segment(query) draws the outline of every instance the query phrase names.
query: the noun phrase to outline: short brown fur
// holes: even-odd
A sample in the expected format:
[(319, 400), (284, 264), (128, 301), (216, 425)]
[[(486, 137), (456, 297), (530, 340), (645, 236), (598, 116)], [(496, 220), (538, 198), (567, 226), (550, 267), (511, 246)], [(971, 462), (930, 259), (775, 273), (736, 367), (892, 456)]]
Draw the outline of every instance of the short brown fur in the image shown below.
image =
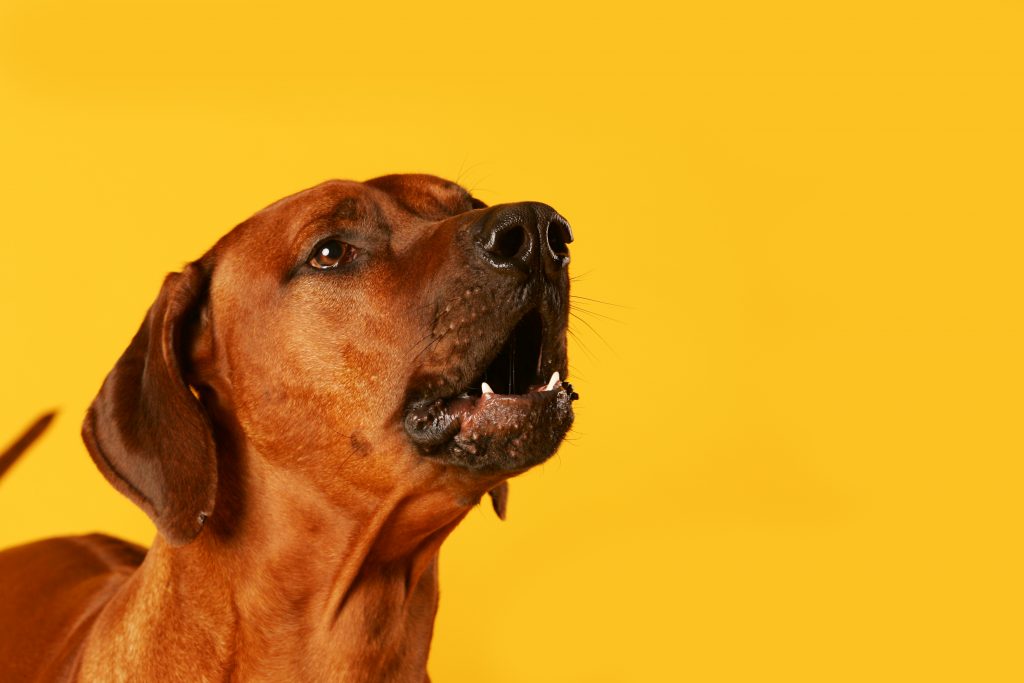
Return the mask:
[[(412, 382), (447, 377), (473, 337), (470, 327), (507, 299), (513, 285), (495, 284), (468, 265), (463, 237), (487, 210), (458, 186), (430, 176), (391, 176), (364, 183), (331, 181), (279, 201), (231, 231), (203, 257), (168, 277), (137, 335), (109, 376), (87, 416), (82, 434), (98, 467), (109, 481), (150, 515), (160, 532), (149, 551), (101, 534), (43, 541), (0, 552), (0, 678), (4, 681), (423, 681), (438, 599), (437, 557), (440, 544), (484, 494), (493, 490), (495, 509), (504, 517), (508, 478), (529, 466), (471, 471), (417, 453), (399, 426)], [(304, 257), (318, 236), (340, 230), (377, 259), (338, 288), (334, 276), (306, 271)], [(480, 310), (441, 312), (445, 302), (463, 301), (462, 291), (482, 291)], [(557, 318), (551, 346), (564, 355), (564, 322)], [(567, 278), (556, 272), (547, 284), (559, 296), (567, 296)], [(3, 461), (7, 467), (26, 445), (23, 438)]]

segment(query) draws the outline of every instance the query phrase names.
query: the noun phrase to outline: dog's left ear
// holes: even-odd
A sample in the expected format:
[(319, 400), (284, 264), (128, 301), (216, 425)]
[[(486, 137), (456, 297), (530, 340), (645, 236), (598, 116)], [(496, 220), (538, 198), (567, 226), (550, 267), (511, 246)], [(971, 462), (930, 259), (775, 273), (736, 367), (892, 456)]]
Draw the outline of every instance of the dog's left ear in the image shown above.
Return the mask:
[(506, 480), (488, 492), (491, 498), (493, 508), (498, 517), (502, 520), (506, 519), (509, 484)]
[(171, 545), (183, 545), (197, 536), (214, 507), (217, 484), (216, 452), (209, 418), (183, 377), (183, 365), (187, 366), (185, 333), (198, 315), (208, 289), (209, 269), (200, 262), (189, 264), (182, 272), (169, 274), (137, 334), (108, 376), (87, 414), (81, 432), (92, 458), (107, 480), (118, 490), (145, 511)]

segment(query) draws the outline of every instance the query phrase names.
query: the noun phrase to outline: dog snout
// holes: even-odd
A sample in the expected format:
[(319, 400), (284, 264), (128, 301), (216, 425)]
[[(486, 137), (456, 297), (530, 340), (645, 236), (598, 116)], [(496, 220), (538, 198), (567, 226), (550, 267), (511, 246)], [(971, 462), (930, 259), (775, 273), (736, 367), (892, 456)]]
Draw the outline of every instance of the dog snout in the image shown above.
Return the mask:
[(488, 210), (476, 225), (476, 240), (483, 259), (496, 269), (512, 271), (530, 276), (543, 273), (553, 280), (569, 263), (568, 245), (573, 240), (571, 228), (566, 220), (548, 205), (535, 202), (523, 202), (496, 206)]

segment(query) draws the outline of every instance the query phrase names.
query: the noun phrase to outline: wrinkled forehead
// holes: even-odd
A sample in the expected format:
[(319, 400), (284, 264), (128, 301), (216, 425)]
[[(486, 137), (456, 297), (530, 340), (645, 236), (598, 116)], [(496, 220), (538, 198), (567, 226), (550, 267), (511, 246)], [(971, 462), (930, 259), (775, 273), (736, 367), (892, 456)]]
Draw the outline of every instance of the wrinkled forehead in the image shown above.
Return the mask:
[(399, 174), (384, 176), (367, 181), (363, 185), (385, 192), (403, 212), (421, 219), (433, 222), (476, 208), (481, 208), (483, 204), (471, 197), (470, 193), (458, 184), (434, 176), (422, 174)]
[(398, 250), (421, 235), (424, 227), (484, 205), (456, 183), (426, 174), (403, 174), (384, 176), (363, 182), (331, 180), (281, 199), (258, 212), (223, 238), (216, 247), (218, 261), (234, 260), (240, 256), (260, 259), (271, 271), (295, 259), (295, 253), (311, 247), (307, 243), (310, 239), (348, 231)]
[(376, 222), (384, 230), (395, 228), (395, 222), (401, 225), (440, 221), (482, 205), (471, 197), (468, 191), (455, 183), (434, 176), (418, 174), (384, 176), (363, 182), (331, 180), (278, 201), (258, 213), (254, 218), (263, 218), (275, 223), (296, 226), (327, 220), (360, 221), (372, 224)]

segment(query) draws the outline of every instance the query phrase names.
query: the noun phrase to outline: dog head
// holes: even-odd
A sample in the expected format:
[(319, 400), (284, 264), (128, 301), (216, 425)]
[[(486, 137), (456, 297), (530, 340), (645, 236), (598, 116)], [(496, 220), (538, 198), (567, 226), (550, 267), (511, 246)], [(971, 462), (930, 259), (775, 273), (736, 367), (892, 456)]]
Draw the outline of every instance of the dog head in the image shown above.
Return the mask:
[(456, 184), (426, 175), (391, 175), (364, 182), (330, 181), (276, 202), (232, 230), (205, 255), (167, 279), (135, 338), (108, 376), (87, 415), (82, 433), (93, 459), (110, 482), (148, 513), (169, 543), (182, 544), (195, 537), (216, 505), (221, 434), (232, 433), (247, 451), (306, 477), (328, 496), (342, 498), (350, 490), (446, 490), (460, 500), (477, 500), (485, 492), (494, 491), (496, 509), (503, 514), (506, 479), (550, 458), (572, 424), (574, 392), (567, 382), (568, 245), (573, 239), (568, 222), (548, 205), (528, 202), (487, 207)]

